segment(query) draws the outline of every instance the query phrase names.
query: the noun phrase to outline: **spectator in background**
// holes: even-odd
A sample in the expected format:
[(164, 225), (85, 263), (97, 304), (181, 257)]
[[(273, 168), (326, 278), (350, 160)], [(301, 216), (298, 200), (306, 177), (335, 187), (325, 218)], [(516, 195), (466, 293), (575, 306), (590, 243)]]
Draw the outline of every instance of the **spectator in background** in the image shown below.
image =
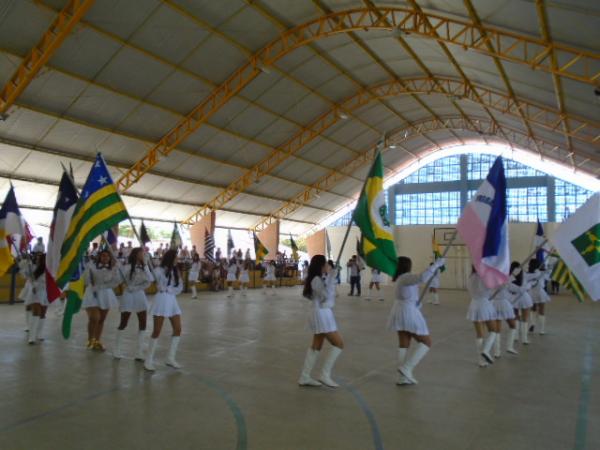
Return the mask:
[(32, 253), (34, 254), (45, 253), (45, 245), (42, 237), (38, 237), (37, 240), (37, 241), (33, 248)]
[(217, 248), (215, 255), (215, 261), (220, 262), (221, 262), (221, 257), (222, 253), (220, 248)]
[(360, 273), (364, 268), (358, 259), (354, 254), (347, 264), (347, 266), (350, 272), (350, 280), (351, 288), (349, 296), (353, 296), (355, 287), (357, 292), (357, 296), (361, 297), (361, 282)]
[(187, 246), (184, 246), (180, 251), (180, 259), (185, 260), (189, 260), (191, 257), (190, 253)]
[(191, 258), (194, 259), (195, 255), (199, 255), (197, 251), (196, 245), (192, 245), (192, 248), (190, 254)]

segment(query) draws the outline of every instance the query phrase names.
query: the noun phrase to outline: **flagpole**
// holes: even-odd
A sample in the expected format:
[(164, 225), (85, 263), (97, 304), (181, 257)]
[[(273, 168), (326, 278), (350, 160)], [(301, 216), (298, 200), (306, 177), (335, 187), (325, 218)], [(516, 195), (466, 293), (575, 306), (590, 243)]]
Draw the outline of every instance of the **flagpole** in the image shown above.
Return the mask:
[[(432, 275), (428, 280), (425, 286), (420, 295), (417, 305), (420, 305), (430, 286), (437, 273), (440, 269), (440, 267), (436, 267), (436, 268)], [(443, 253), (440, 258), (442, 259), (445, 258), (450, 248), (454, 242), (458, 234), (456, 227), (454, 232)]]
[[(376, 161), (378, 156), (381, 152), (383, 147), (385, 144), (385, 133), (377, 144), (377, 148), (374, 156), (373, 161), (363, 183), (363, 185), (360, 191), (359, 200), (365, 188), (369, 178), (370, 173), (371, 173)], [(352, 215), (345, 233), (339, 253), (336, 262), (335, 267), (338, 266), (341, 259), (342, 253), (345, 247), (351, 228), (353, 224), (353, 220)], [(353, 213), (356, 208), (355, 206)]]

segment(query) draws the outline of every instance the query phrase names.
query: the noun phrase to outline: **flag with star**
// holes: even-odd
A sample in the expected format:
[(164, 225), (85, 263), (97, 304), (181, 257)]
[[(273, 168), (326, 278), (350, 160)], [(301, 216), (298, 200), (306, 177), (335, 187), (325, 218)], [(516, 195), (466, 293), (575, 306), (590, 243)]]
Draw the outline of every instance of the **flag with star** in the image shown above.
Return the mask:
[(126, 207), (117, 191), (102, 155), (98, 153), (94, 164), (91, 169), (76, 206), (66, 235), (61, 248), (61, 259), (56, 279), (58, 286), (62, 288), (70, 281), (72, 276), (77, 270), (81, 261), (91, 242), (95, 238), (129, 217)]
[(391, 276), (395, 275), (397, 263), (397, 259), (392, 228), (389, 220), (383, 185), (383, 165), (381, 155), (378, 151), (352, 216), (353, 220), (359, 227), (362, 235), (361, 245), (368, 266), (379, 270)]
[(562, 260), (593, 301), (600, 301), (600, 252), (600, 192), (596, 192), (573, 214), (562, 223), (554, 234), (552, 241)]

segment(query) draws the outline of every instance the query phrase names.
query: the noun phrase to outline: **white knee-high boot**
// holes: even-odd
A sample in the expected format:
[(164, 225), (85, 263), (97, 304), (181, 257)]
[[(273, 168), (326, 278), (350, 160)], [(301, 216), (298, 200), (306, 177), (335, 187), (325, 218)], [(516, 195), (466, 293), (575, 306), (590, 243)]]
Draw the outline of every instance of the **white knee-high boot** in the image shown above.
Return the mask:
[(29, 329), (28, 344), (33, 345), (36, 343), (37, 339), (37, 331), (40, 318), (39, 316), (33, 316), (33, 314), (30, 320)]
[(537, 324), (537, 319), (538, 315), (537, 311), (534, 312), (532, 311), (529, 318), (529, 332), (533, 332), (534, 331)]
[(520, 335), (521, 339), (520, 339), (522, 344), (527, 345), (529, 344), (528, 335), (528, 330), (529, 326), (527, 322), (521, 322), (521, 331)]
[[(517, 335), (517, 330), (516, 328), (514, 329), (510, 329), (508, 330), (507, 339), (507, 352), (513, 354), (517, 354), (519, 353), (515, 350), (514, 345), (515, 339)], [(517, 322), (517, 326), (519, 326), (520, 322)]]
[(432, 294), (433, 298), (433, 304), (435, 305), (439, 305), (440, 303), (439, 298), (439, 294), (436, 292)]
[(476, 346), (477, 358), (479, 367), (486, 367), (490, 364), (483, 358), (482, 354), (483, 344), (483, 338), (476, 338)]
[(231, 298), (233, 297), (233, 286), (230, 285), (228, 288), (228, 296), (226, 297)]
[(494, 357), (497, 359), (501, 357), (501, 334), (499, 333), (497, 333), (494, 342)]
[(405, 362), (408, 349), (406, 348), (399, 347), (398, 350), (398, 368), (399, 376), (396, 384), (398, 385), (402, 385), (411, 384), (411, 382), (400, 372), (400, 368), (404, 363)]
[(306, 353), (306, 354), (301, 374), (298, 383), (301, 386), (321, 386), (322, 384), (316, 380), (311, 377), (311, 373), (317, 360), (320, 351), (309, 348)]
[(44, 327), (46, 320), (45, 318), (40, 318), (39, 322), (38, 323), (36, 334), (36, 339), (39, 341), (43, 341), (45, 340), (43, 332)]
[(266, 296), (267, 292), (267, 288), (266, 284), (263, 283), (262, 288), (263, 288), (263, 292)]
[(30, 330), (31, 326), (31, 318), (33, 317), (32, 312), (31, 310), (25, 310), (25, 317), (26, 323), (24, 331), (28, 332)]
[(192, 299), (196, 299), (197, 297), (197, 289), (195, 283), (193, 283), (191, 287), (192, 295)]
[(115, 348), (113, 354), (114, 358), (117, 359), (121, 359), (123, 355), (122, 354), (122, 339), (124, 334), (124, 330), (121, 330), (117, 329), (116, 339), (115, 344)]
[(484, 341), (483, 347), (482, 350), (482, 355), (485, 360), (490, 364), (493, 364), (493, 359), (491, 355), (491, 351), (493, 346), (496, 339), (497, 333), (493, 332), (490, 332)]
[(419, 383), (413, 375), (413, 370), (428, 352), (430, 347), (422, 343), (418, 343), (414, 349), (410, 353), (407, 357), (403, 365), (399, 369), (400, 373), (413, 384)]
[(275, 284), (272, 284), (271, 287), (271, 293), (273, 296), (276, 295), (275, 288)]
[(365, 298), (365, 300), (370, 301), (372, 297), (372, 288), (368, 288), (368, 294)]
[(178, 369), (182, 367), (175, 359), (180, 339), (180, 336), (173, 336), (171, 339), (171, 343), (166, 362), (166, 365), (174, 368)]
[(538, 315), (537, 321), (538, 323), (539, 333), (540, 335), (544, 335), (545, 333), (545, 326), (546, 320), (545, 315)]
[(151, 338), (150, 341), (147, 357), (145, 358), (144, 367), (146, 370), (151, 371), (155, 371), (154, 358), (155, 353), (158, 340), (158, 338)]
[(138, 333), (137, 345), (137, 349), (135, 359), (137, 361), (144, 361), (144, 348), (145, 344), (146, 332), (145, 330), (139, 330)]
[(319, 381), (329, 387), (336, 388), (340, 386), (331, 378), (331, 372), (336, 361), (339, 356), (343, 350), (340, 348), (334, 346), (327, 355), (323, 364)]
[(247, 287), (248, 286), (244, 285), (242, 287), (242, 296), (246, 297), (247, 295)]

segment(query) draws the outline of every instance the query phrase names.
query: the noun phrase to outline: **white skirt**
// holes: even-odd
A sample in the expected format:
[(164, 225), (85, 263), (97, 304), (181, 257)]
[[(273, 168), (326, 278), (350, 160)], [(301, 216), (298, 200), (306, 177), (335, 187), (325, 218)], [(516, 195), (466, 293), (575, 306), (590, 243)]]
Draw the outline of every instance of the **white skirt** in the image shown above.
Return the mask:
[(429, 335), (428, 327), (425, 319), (418, 307), (414, 303), (410, 303), (400, 300), (396, 300), (389, 315), (387, 327), (389, 331), (404, 331), (412, 333), (419, 336), (424, 336)]
[(381, 278), (383, 277), (379, 274), (373, 274), (371, 278), (371, 283), (381, 283)]
[(315, 308), (313, 307), (309, 313), (308, 318), (308, 327), (312, 332), (314, 334), (318, 334), (329, 333), (337, 331), (337, 326), (333, 312), (331, 308)]
[(139, 290), (132, 292), (125, 290), (121, 297), (119, 298), (120, 308), (120, 312), (132, 312), (136, 313), (146, 311), (148, 310), (148, 301), (145, 293), (143, 290)]
[(86, 288), (84, 295), (82, 304), (82, 308), (86, 308), (95, 307), (99, 308), (103, 310), (107, 310), (118, 306), (118, 302), (112, 288), (98, 289), (95, 296), (92, 288)]
[(241, 274), (238, 281), (241, 283), (248, 283), (250, 282), (249, 275), (248, 273), (244, 273), (246, 274)]
[(234, 274), (229, 274), (228, 272), (226, 280), (228, 282), (233, 282), (237, 281), (236, 275)]
[(33, 289), (30, 287), (24, 300), (24, 304), (27, 306), (36, 303), (40, 304), (42, 306), (50, 306), (47, 297), (46, 292), (33, 294)]
[(536, 291), (532, 291), (532, 295), (531, 296), (533, 303), (538, 304), (542, 304), (549, 303), (551, 299), (544, 289), (541, 291), (537, 290)]
[(492, 302), (494, 307), (496, 311), (496, 320), (505, 320), (514, 319), (515, 315), (513, 306), (507, 299), (503, 298), (495, 298)]
[(18, 295), (16, 299), (26, 302), (28, 297), (31, 295), (32, 287), (32, 282), (28, 280), (27, 279), (23, 288)]
[(276, 279), (275, 275), (269, 275), (267, 274), (264, 278), (265, 281), (276, 281)]
[(193, 283), (197, 281), (199, 276), (199, 272), (189, 272), (188, 278), (188, 282), (191, 283)]
[(179, 306), (177, 301), (176, 296), (168, 293), (157, 293), (154, 297), (153, 304), (150, 310), (150, 314), (153, 316), (171, 317), (181, 315), (181, 310)]
[(496, 320), (497, 318), (496, 310), (492, 302), (487, 299), (479, 300), (472, 299), (466, 317), (469, 321), (476, 322)]
[(514, 308), (519, 309), (530, 309), (533, 305), (533, 301), (529, 293), (525, 292), (525, 293), (516, 296), (512, 303)]

